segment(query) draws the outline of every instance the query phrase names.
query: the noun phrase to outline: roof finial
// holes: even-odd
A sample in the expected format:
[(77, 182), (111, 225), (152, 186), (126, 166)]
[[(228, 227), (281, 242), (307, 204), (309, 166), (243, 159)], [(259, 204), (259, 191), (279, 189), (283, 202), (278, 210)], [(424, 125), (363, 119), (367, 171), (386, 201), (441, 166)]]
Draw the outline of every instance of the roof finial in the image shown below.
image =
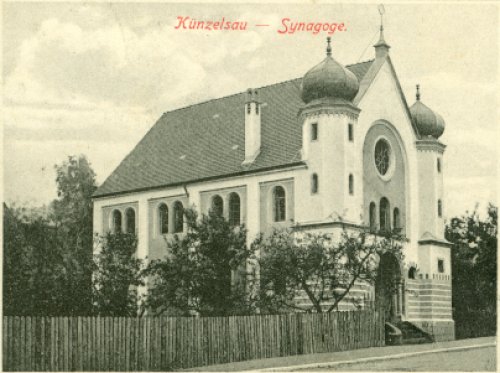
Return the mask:
[(332, 51), (330, 43), (331, 43), (331, 37), (327, 37), (327, 46), (326, 53), (327, 51), (327, 56), (331, 56), (331, 51)]
[(383, 24), (383, 16), (385, 12), (385, 9), (383, 4), (379, 4), (378, 9), (380, 16), (380, 34), (379, 43), (383, 42), (385, 43), (383, 32), (384, 29)]
[(378, 41), (374, 46), (376, 50), (376, 57), (379, 58), (385, 58), (388, 53), (388, 51), (390, 47), (386, 42), (384, 38), (384, 32), (383, 34), (384, 29), (383, 22), (383, 16), (385, 13), (385, 9), (383, 4), (378, 5), (378, 9), (380, 16), (380, 36)]
[(420, 101), (420, 86), (418, 83), (416, 86), (416, 100), (419, 101)]

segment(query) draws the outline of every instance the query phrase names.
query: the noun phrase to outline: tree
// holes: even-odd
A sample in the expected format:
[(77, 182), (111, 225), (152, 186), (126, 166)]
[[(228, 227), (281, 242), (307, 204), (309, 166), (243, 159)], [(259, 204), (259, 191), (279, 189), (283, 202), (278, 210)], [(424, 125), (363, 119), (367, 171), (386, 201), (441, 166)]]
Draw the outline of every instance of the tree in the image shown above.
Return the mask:
[[(362, 281), (373, 284), (377, 275), (379, 254), (390, 252), (401, 258), (401, 250), (398, 241), (389, 238), (377, 239), (364, 233), (350, 233), (344, 231), (339, 242), (335, 241), (331, 235), (316, 233), (295, 233), (289, 230), (276, 230), (267, 237), (261, 237), (254, 242), (254, 248), (260, 251), (259, 266), (260, 270), (259, 305), (262, 311), (273, 313), (293, 310), (323, 312), (330, 312), (337, 308), (338, 304), (347, 297), (351, 289), (357, 282)], [(296, 298), (302, 291), (310, 301), (310, 305), (303, 305), (297, 302)]]
[(58, 249), (55, 232), (47, 219), (46, 214), (40, 209), (13, 206), (9, 208), (4, 203), (3, 233), (3, 314), (8, 315), (30, 316), (45, 315), (50, 316), (59, 314), (59, 300), (58, 277), (60, 272), (61, 254)]
[(102, 239), (100, 251), (95, 257), (95, 269), (93, 278), (94, 292), (94, 312), (99, 315), (104, 316), (136, 316), (138, 311), (138, 300), (137, 287), (145, 285), (142, 276), (142, 260), (136, 258), (135, 255), (137, 247), (137, 239), (134, 233), (109, 233)]
[(92, 195), (96, 189), (95, 174), (87, 158), (83, 155), (71, 156), (60, 165), (55, 165), (56, 173), (57, 194), (58, 198), (52, 202), (52, 219), (56, 225), (58, 240), (61, 250), (63, 263), (62, 264), (63, 270), (59, 279), (60, 283), (61, 313), (68, 315), (89, 315), (92, 311), (92, 283), (93, 261), (93, 208)]
[(92, 285), (91, 278), (93, 266), (92, 253), (93, 245), (92, 228), (92, 194), (96, 188), (95, 181), (95, 174), (85, 156), (72, 156), (60, 165), (55, 165), (58, 198), (52, 202), (48, 209), (14, 207), (9, 209), (4, 204), (4, 288), (8, 291), (4, 292), (5, 312), (20, 315), (48, 315), (52, 316), (63, 315), (67, 316), (88, 315), (92, 313)]
[[(251, 252), (246, 245), (246, 229), (242, 227), (233, 228), (223, 217), (211, 212), (198, 219), (197, 213), (192, 209), (185, 209), (185, 216), (187, 223), (187, 232), (183, 235), (176, 235), (168, 242), (169, 252), (165, 259), (152, 261), (145, 272), (149, 279), (149, 285), (146, 306), (152, 313), (160, 314), (164, 313), (173, 314), (189, 315), (195, 312), (201, 315), (225, 315), (247, 313), (251, 310), (246, 298), (245, 285), (245, 263), (251, 256)], [(234, 274), (239, 274), (240, 281), (234, 280)]]
[(484, 315), (488, 315), (491, 320), (493, 330), (496, 317), (497, 271), (497, 207), (491, 204), (487, 207), (487, 217), (483, 220), (476, 209), (471, 213), (467, 212), (464, 216), (451, 219), (445, 230), (445, 238), (454, 244), (452, 251), (452, 295), (454, 311), (454, 317), (457, 324), (457, 335), (462, 323), (467, 323)]

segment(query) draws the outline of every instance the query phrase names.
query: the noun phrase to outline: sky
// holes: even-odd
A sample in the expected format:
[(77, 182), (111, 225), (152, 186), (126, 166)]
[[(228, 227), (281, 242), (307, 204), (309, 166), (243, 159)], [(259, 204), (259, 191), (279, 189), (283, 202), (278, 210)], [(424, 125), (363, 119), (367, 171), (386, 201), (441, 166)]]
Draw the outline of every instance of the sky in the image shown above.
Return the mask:
[[(264, 4), (242, 5), (228, 4), (134, 3), (69, 3), (3, 2), (2, 37), (4, 201), (37, 205), (47, 204), (56, 197), (54, 164), (60, 164), (70, 155), (85, 153), (97, 175), (98, 185), (103, 182), (153, 125), (163, 112), (218, 97), (303, 76), (306, 71), (323, 59), (326, 33), (300, 32), (281, 34), (283, 17), (292, 21), (344, 23), (345, 31), (332, 34), (333, 57), (344, 65), (372, 59), (380, 21), (377, 4)], [(444, 117), (447, 126), (440, 140), (447, 145), (444, 161), (445, 217), (449, 218), (474, 209), (477, 202), (483, 211), (489, 201), (496, 201), (497, 179), (498, 97), (498, 6), (491, 3), (462, 3), (404, 4), (386, 3), (384, 19), (385, 39), (391, 45), (390, 54), (409, 105), (415, 101), (415, 84), (420, 83), (423, 102)], [(178, 17), (187, 17), (198, 20), (247, 21), (246, 31), (198, 30), (176, 29)]]

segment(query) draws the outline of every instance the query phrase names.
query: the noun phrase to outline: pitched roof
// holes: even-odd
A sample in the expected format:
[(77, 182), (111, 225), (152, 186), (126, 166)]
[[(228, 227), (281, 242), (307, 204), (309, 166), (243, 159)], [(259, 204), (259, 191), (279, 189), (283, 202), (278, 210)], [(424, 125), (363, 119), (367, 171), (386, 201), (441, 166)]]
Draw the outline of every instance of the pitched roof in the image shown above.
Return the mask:
[[(156, 123), (132, 151), (94, 193), (94, 197), (98, 197), (184, 184), (189, 182), (263, 170), (270, 168), (290, 166), (301, 163), (300, 153), (302, 138), (301, 124), (297, 119), (297, 114), (303, 105), (300, 95), (301, 78), (291, 80), (259, 88), (259, 94), (261, 103), (261, 151), (253, 163), (243, 167), (245, 144), (244, 112), (245, 92), (193, 105), (164, 113)], [(372, 64), (372, 60), (347, 66), (361, 81)]]

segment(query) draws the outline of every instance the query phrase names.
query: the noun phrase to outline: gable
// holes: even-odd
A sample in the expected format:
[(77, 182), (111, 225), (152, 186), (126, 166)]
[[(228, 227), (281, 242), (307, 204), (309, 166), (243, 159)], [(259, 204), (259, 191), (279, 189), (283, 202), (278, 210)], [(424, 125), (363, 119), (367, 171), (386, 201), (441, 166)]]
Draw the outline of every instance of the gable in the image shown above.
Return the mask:
[[(131, 152), (96, 191), (93, 197), (98, 197), (123, 193), (177, 185), (214, 178), (261, 171), (274, 168), (293, 166), (302, 162), (300, 156), (302, 130), (301, 125), (297, 119), (297, 114), (303, 105), (300, 95), (301, 78), (291, 80), (259, 88), (259, 95), (261, 102), (261, 149), (259, 155), (251, 165), (242, 165), (245, 157), (245, 137), (244, 106), (246, 97), (244, 92), (171, 111), (164, 114)], [(373, 61), (347, 66), (361, 82)]]
[(358, 107), (362, 109), (362, 117), (371, 117), (371, 120), (384, 119), (389, 121), (408, 139), (416, 139), (420, 138), (418, 131), (414, 123), (405, 97), (398, 79), (393, 65), (389, 56), (383, 59), (379, 59), (374, 62), (361, 83), (360, 90), (354, 100)]

